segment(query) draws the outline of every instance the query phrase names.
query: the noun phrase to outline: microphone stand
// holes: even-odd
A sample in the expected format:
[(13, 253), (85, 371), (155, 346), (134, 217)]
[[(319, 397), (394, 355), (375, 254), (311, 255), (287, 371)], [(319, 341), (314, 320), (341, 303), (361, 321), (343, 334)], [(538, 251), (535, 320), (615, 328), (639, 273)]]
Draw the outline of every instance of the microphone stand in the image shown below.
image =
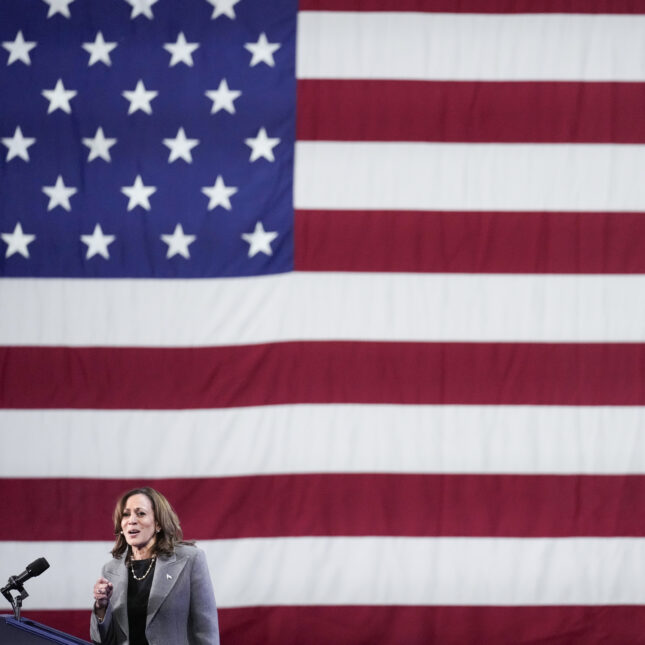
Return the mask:
[[(14, 616), (17, 621), (20, 621), (20, 616), (22, 604), (22, 601), (29, 596), (22, 583), (17, 582), (14, 576), (10, 576), (6, 587), (2, 589), (2, 593), (12, 606), (14, 612)], [(14, 588), (20, 593), (14, 597), (11, 593), (11, 588)]]

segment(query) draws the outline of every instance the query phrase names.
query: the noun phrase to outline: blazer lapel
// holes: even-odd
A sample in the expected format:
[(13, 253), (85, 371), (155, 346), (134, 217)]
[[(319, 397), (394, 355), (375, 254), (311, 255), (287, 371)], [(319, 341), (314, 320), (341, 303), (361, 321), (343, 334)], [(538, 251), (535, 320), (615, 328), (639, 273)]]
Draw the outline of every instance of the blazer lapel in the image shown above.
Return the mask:
[(186, 563), (185, 559), (178, 560), (175, 554), (171, 556), (158, 556), (156, 564), (148, 602), (147, 625), (152, 621), (162, 604), (169, 594), (176, 583), (180, 573)]
[(125, 553), (120, 560), (114, 564), (116, 565), (108, 571), (108, 578), (114, 585), (112, 598), (111, 599), (113, 618), (117, 623), (124, 634), (128, 633), (127, 595), (128, 579), (127, 569), (125, 565)]

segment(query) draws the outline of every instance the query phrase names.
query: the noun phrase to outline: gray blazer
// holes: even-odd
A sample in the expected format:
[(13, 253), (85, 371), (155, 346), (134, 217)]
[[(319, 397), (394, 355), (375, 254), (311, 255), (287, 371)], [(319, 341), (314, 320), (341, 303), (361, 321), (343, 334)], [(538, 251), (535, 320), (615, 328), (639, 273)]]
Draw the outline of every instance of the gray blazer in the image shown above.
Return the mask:
[[(178, 545), (173, 556), (158, 556), (154, 571), (147, 611), (146, 636), (150, 645), (219, 645), (218, 621), (213, 589), (204, 552), (195, 546)], [(103, 621), (100, 624), (93, 610), (91, 619), (90, 634), (93, 643), (108, 645), (129, 645), (127, 603), (128, 570), (125, 565), (125, 555), (120, 559), (113, 559), (102, 568), (102, 576), (113, 583), (113, 593)]]

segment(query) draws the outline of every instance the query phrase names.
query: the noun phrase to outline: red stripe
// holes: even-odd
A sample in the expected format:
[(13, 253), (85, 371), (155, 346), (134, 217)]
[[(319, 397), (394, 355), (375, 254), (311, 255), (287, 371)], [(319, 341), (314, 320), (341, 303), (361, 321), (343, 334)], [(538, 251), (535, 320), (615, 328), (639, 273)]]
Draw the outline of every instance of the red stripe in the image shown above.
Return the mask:
[(608, 274), (645, 273), (645, 217), (643, 213), (499, 212), (341, 211), (298, 210), (295, 219), (294, 267), (299, 271), (458, 273), (527, 273)]
[(338, 342), (288, 342), (262, 345), (195, 348), (116, 348), (0, 347), (0, 363), (3, 379), (0, 395), (0, 408), (174, 409), (232, 407), (300, 403), (493, 404), (596, 405), (645, 405), (645, 389), (641, 375), (645, 372), (645, 343), (476, 343)]
[[(580, 537), (645, 536), (645, 514), (633, 512), (645, 498), (645, 476), (531, 475), (314, 474), (235, 477), (200, 479), (166, 479), (147, 482), (170, 498), (182, 521), (186, 537), (199, 540), (257, 537), (356, 536)], [(126, 490), (142, 484), (140, 480), (62, 479), (0, 479), (2, 517), (10, 517), (12, 521), (0, 523), (0, 540), (62, 541), (69, 540), (112, 540), (111, 516), (116, 499)]]
[[(645, 606), (537, 606), (533, 607), (405, 606), (270, 606), (218, 609), (221, 641), (227, 645), (348, 645), (431, 645), (505, 644), (509, 643), (577, 645), (645, 645), (642, 627), (645, 622)], [(35, 611), (26, 609), (23, 616), (68, 632), (81, 638), (89, 638), (89, 611)]]
[(565, 143), (645, 143), (645, 83), (507, 82), (435, 82), (380, 80), (299, 80), (297, 95), (298, 112), (297, 135), (298, 140), (492, 142)]
[(349, 607), (257, 607), (221, 610), (222, 639), (227, 645), (256, 643), (266, 645), (326, 645), (402, 645), (530, 644), (591, 645), (636, 645), (645, 643), (641, 625), (645, 616), (645, 608), (640, 606), (618, 607), (462, 607), (378, 607), (353, 606)]
[(645, 13), (645, 0), (299, 0), (299, 11), (386, 11), (409, 12), (480, 13), (589, 13), (624, 14)]

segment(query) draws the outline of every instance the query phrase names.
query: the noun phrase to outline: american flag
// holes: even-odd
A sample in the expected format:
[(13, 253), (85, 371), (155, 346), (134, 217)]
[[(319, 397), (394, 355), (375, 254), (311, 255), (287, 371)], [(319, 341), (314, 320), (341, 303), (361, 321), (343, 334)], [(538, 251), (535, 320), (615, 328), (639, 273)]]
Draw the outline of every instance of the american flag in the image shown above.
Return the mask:
[(431, 643), (645, 643), (645, 513), (645, 1), (639, 0), (110, 0), (2, 0), (0, 14), (0, 563), (5, 578), (44, 555), (52, 568), (29, 583), (24, 615), (87, 638), (92, 585), (111, 546), (111, 511), (118, 495), (132, 485), (153, 484), (175, 504), (187, 537), (197, 540), (209, 557), (224, 644), (424, 645)]

